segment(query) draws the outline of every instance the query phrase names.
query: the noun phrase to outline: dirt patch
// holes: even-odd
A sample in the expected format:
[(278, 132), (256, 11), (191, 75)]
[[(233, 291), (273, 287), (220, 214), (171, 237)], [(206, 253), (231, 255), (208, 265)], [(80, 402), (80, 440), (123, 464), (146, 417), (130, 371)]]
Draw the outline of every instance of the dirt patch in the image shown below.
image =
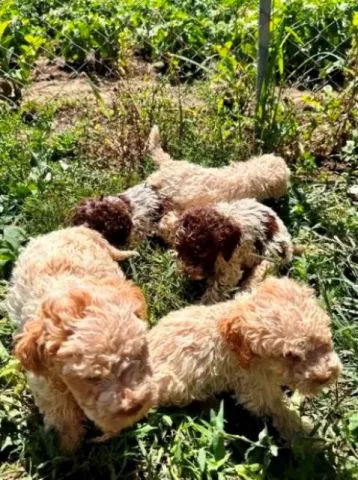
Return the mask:
[(46, 102), (59, 100), (71, 103), (75, 101), (80, 102), (84, 100), (89, 101), (99, 100), (110, 106), (121, 91), (130, 90), (133, 94), (143, 91), (151, 90), (155, 93), (160, 90), (162, 95), (177, 100), (180, 94), (183, 106), (204, 106), (204, 102), (185, 87), (175, 87), (161, 81), (161, 77), (155, 72), (155, 66), (133, 56), (128, 63), (126, 76), (122, 78), (108, 78), (85, 72), (79, 72), (70, 66), (61, 58), (51, 60), (44, 58), (39, 59), (32, 73), (32, 82), (24, 93), (24, 101)]
[(24, 100), (41, 102), (61, 100), (65, 99), (70, 101), (79, 99), (94, 98), (99, 94), (105, 101), (109, 100), (115, 86), (115, 82), (105, 79), (100, 82), (95, 78), (83, 72), (80, 73), (68, 66), (63, 59), (59, 58), (52, 60), (40, 58), (35, 67), (32, 74), (32, 81), (24, 95)]

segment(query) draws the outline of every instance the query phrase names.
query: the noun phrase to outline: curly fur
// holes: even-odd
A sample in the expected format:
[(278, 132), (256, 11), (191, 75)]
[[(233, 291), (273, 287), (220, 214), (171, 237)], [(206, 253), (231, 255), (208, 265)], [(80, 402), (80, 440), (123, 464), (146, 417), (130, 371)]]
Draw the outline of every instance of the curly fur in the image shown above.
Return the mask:
[(223, 201), (229, 201), (247, 198), (254, 198), (261, 200), (272, 198), (278, 198), (286, 194), (289, 180), (290, 172), (284, 160), (280, 157), (270, 154), (255, 157), (245, 162), (238, 162), (219, 168), (208, 168), (185, 161), (173, 160), (168, 153), (164, 152), (161, 146), (158, 127), (154, 126), (151, 131), (148, 142), (148, 150), (159, 169), (148, 177), (147, 183), (166, 197), (170, 198), (175, 209), (183, 210), (195, 206), (204, 206)]
[(113, 244), (120, 245), (124, 245), (127, 243), (133, 227), (133, 223), (131, 217), (131, 211), (129, 205), (119, 197), (101, 197), (97, 199), (84, 199), (76, 206), (72, 220), (73, 225), (78, 226), (83, 225), (97, 231), (103, 235), (106, 240)]
[(274, 424), (284, 437), (289, 437), (300, 428), (300, 419), (287, 405), (281, 387), (285, 386), (298, 390), (305, 395), (316, 395), (324, 388), (336, 380), (341, 370), (341, 364), (333, 348), (329, 318), (319, 305), (312, 290), (286, 278), (278, 279), (270, 277), (264, 280), (256, 289), (233, 300), (211, 306), (191, 306), (168, 314), (148, 334), (150, 358), (158, 391), (157, 405), (186, 405), (195, 400), (203, 400), (215, 394), (233, 390), (238, 401), (252, 413), (259, 416), (271, 415)]
[(75, 207), (72, 223), (75, 225), (84, 225), (97, 231), (103, 235), (110, 243), (117, 245), (135, 245), (149, 235), (155, 233), (157, 223), (163, 211), (166, 211), (166, 207), (167, 201), (152, 188), (143, 183), (128, 189), (122, 193), (115, 196), (103, 196), (96, 199), (84, 199)]
[(243, 278), (244, 274), (249, 275), (244, 284), (245, 288), (250, 288), (256, 283), (262, 280), (274, 263), (284, 264), (292, 259), (293, 247), (290, 235), (283, 223), (273, 210), (252, 199), (246, 199), (228, 203), (222, 202), (210, 207), (192, 208), (179, 217), (175, 225), (176, 229), (174, 248), (177, 249), (180, 269), (193, 279), (208, 278), (208, 287), (202, 299), (203, 303), (213, 303), (225, 299)]
[[(199, 270), (197, 276), (199, 280), (204, 275), (206, 276), (214, 274), (214, 268), (217, 257), (221, 254), (227, 263), (231, 258), (234, 250), (240, 242), (241, 232), (239, 226), (232, 223), (229, 218), (224, 217), (212, 208), (199, 208), (189, 210), (180, 220), (175, 239), (175, 246), (180, 259), (185, 265), (187, 270), (191, 269), (191, 276), (195, 278), (195, 272)], [(195, 268), (199, 265), (200, 269)]]
[(134, 254), (130, 251), (120, 251), (114, 248), (96, 232), (84, 227), (71, 227), (32, 240), (19, 257), (13, 273), (8, 300), (8, 307), (11, 318), (18, 324), (18, 333), (15, 339), (15, 354), (28, 374), (28, 380), (37, 405), (44, 416), (44, 421), (47, 428), (53, 427), (59, 432), (61, 448), (72, 449), (79, 445), (83, 432), (83, 421), (86, 416), (95, 422), (104, 432), (113, 434), (130, 425), (146, 414), (151, 404), (152, 388), (146, 337), (146, 302), (139, 288), (127, 280), (115, 260), (122, 260)]

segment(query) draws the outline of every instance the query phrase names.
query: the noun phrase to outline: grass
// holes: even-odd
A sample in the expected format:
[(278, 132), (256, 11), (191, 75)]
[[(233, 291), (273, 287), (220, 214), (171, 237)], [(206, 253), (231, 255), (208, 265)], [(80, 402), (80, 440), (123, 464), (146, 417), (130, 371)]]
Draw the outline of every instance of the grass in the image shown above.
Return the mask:
[[(313, 401), (297, 401), (298, 408), (313, 418), (325, 445), (314, 449), (315, 440), (298, 438), (289, 449), (264, 420), (252, 418), (228, 396), (218, 398), (209, 404), (191, 406), (185, 409), (170, 409), (151, 412), (148, 418), (107, 445), (92, 446), (89, 442), (73, 457), (63, 456), (57, 451), (53, 434), (43, 432), (41, 418), (35, 408), (24, 378), (11, 354), (11, 337), (14, 331), (5, 314), (0, 323), (0, 382), (2, 389), (0, 395), (0, 477), (8, 480), (16, 478), (27, 479), (103, 478), (218, 479), (241, 478), (254, 480), (263, 478), (308, 479), (356, 479), (358, 474), (358, 402), (357, 398), (358, 344), (358, 268), (357, 245), (358, 231), (357, 204), (347, 196), (347, 188), (357, 181), (357, 159), (348, 148), (347, 157), (340, 157), (348, 166), (341, 175), (318, 166), (302, 156), (292, 168), (295, 172), (288, 199), (275, 205), (297, 241), (307, 246), (304, 255), (295, 259), (287, 274), (315, 286), (324, 306), (332, 317), (335, 344), (344, 364), (344, 373), (337, 386)], [(113, 159), (112, 154), (95, 157), (96, 145), (102, 143), (103, 135), (113, 140), (114, 136), (124, 152), (128, 146), (140, 153), (154, 111), (171, 152), (208, 165), (222, 164), (243, 154), (244, 147), (232, 133), (236, 123), (214, 107), (207, 91), (207, 103), (188, 108), (180, 105), (175, 97), (157, 93), (155, 97), (139, 91), (138, 97), (119, 98), (111, 111), (103, 111), (100, 105), (91, 109), (96, 121), (79, 114), (71, 126), (59, 132), (54, 126), (68, 106), (62, 103), (24, 105), (20, 111), (14, 112), (4, 107), (0, 118), (1, 164), (0, 174), (3, 241), (0, 238), (0, 252), (12, 251), (4, 264), (0, 295), (5, 296), (8, 275), (22, 241), (23, 229), (27, 236), (47, 232), (66, 223), (73, 205), (83, 196), (120, 191), (144, 177), (152, 168), (150, 161), (143, 155), (136, 159), (131, 154)], [(199, 289), (178, 276), (172, 254), (159, 245), (148, 241), (140, 249), (140, 258), (125, 265), (127, 272), (143, 289), (148, 300), (151, 325), (169, 311), (190, 303), (199, 296)], [(6, 224), (22, 228), (16, 238), (5, 239)], [(23, 122), (30, 108), (34, 117), (32, 123)], [(131, 101), (139, 107), (138, 116), (133, 116)], [(225, 147), (219, 138), (227, 128)], [(196, 93), (202, 99), (202, 87)], [(180, 130), (181, 137), (171, 134)]]
[[(164, 60), (167, 75), (151, 80), (131, 78), (119, 81), (114, 101), (106, 102), (97, 92), (89, 99), (82, 96), (46, 101), (24, 101), (16, 108), (0, 103), (0, 480), (120, 479), (200, 479), (287, 480), (358, 480), (358, 200), (348, 193), (358, 182), (358, 118), (356, 62), (356, 16), (350, 17), (355, 4), (351, 0), (341, 7), (333, 0), (325, 3), (314, 1), (300, 9), (301, 1), (275, 2), (275, 31), (265, 109), (259, 109), (259, 123), (253, 116), (255, 43), (251, 34), (258, 13), (239, 2), (221, 0), (218, 13), (215, 2), (157, 2), (159, 13), (150, 24), (144, 14), (150, 2), (138, 4), (127, 0), (132, 9), (129, 16), (138, 53), (156, 60)], [(331, 317), (335, 346), (345, 367), (338, 385), (313, 400), (304, 400), (293, 394), (294, 406), (313, 419), (320, 440), (299, 437), (289, 446), (283, 443), (267, 420), (253, 418), (227, 395), (182, 409), (162, 409), (150, 412), (149, 417), (107, 444), (93, 446), (89, 441), (95, 427), (89, 425), (85, 446), (73, 456), (63, 456), (57, 449), (53, 433), (45, 433), (24, 376), (11, 354), (14, 328), (8, 320), (3, 303), (13, 265), (20, 249), (30, 236), (44, 233), (68, 224), (72, 208), (80, 198), (121, 191), (146, 177), (154, 167), (145, 154), (146, 137), (153, 122), (159, 123), (165, 146), (176, 157), (211, 166), (220, 166), (262, 151), (278, 151), (288, 160), (293, 173), (288, 198), (271, 204), (284, 220), (296, 241), (306, 247), (303, 255), (295, 259), (286, 274), (313, 286)], [(28, 70), (41, 51), (39, 40), (51, 21), (60, 33), (47, 42), (50, 50), (58, 42), (66, 26), (70, 44), (63, 44), (68, 60), (79, 52), (70, 50), (72, 35), (77, 35), (91, 47), (96, 38), (88, 37), (86, 28), (77, 30), (76, 8), (86, 10), (90, 22), (99, 22), (98, 10), (106, 20), (100, 27), (109, 28), (114, 42), (118, 26), (101, 3), (78, 0), (64, 3), (65, 21), (61, 27), (52, 2), (26, 1), (18, 21), (9, 23), (3, 32), (6, 49), (13, 45), (25, 57), (6, 66), (0, 53), (0, 69), (9, 67), (14, 78), (25, 65)], [(140, 248), (140, 257), (125, 264), (126, 274), (142, 287), (149, 305), (149, 322), (153, 326), (165, 313), (196, 301), (203, 286), (190, 283), (178, 274), (172, 253), (149, 239)], [(317, 27), (327, 32), (309, 49), (319, 67), (315, 74), (330, 78), (345, 73), (338, 92), (329, 85), (315, 91), (323, 82), (317, 81), (311, 91), (300, 92), (297, 102), (285, 82), (296, 72), (295, 81), (305, 78), (304, 87), (312, 87), (312, 80), (301, 61), (306, 40), (313, 40)], [(327, 38), (347, 61), (344, 65), (326, 60)], [(215, 52), (215, 65), (204, 61), (205, 77), (200, 76), (188, 59), (203, 67), (196, 55), (198, 48), (205, 58)], [(18, 1), (7, 0), (10, 9), (0, 8), (0, 19), (8, 19), (11, 7), (18, 12)], [(201, 78), (193, 83), (171, 84), (189, 73)], [(20, 49), (25, 35), (31, 32), (35, 36), (26, 40), (30, 49)], [(177, 65), (167, 65), (177, 54), (183, 56)], [(340, 17), (332, 27), (332, 11)], [(101, 48), (102, 57), (114, 55)], [(121, 16), (122, 2), (116, 11)]]

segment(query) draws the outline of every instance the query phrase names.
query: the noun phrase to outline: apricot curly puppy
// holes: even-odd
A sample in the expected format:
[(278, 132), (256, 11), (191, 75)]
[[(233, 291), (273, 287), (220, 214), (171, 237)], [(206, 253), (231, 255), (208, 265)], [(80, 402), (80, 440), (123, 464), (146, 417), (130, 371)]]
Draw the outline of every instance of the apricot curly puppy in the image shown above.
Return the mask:
[(246, 199), (228, 203), (222, 202), (210, 207), (194, 208), (190, 209), (177, 219), (174, 240), (174, 247), (178, 254), (179, 265), (182, 271), (194, 280), (207, 278), (207, 289), (202, 298), (203, 303), (213, 303), (227, 298), (238, 285), (244, 274), (248, 276), (243, 286), (250, 288), (256, 283), (262, 280), (275, 263), (282, 264), (292, 261), (293, 247), (291, 237), (282, 221), (273, 210), (252, 199)]
[(167, 203), (164, 198), (153, 189), (144, 183), (142, 183), (128, 189), (122, 193), (115, 196), (102, 196), (98, 198), (90, 199), (83, 199), (74, 209), (72, 220), (73, 225), (83, 225), (93, 229), (100, 233), (111, 243), (117, 245), (135, 245), (156, 231), (156, 224), (163, 213)]
[(310, 396), (318, 394), (322, 389), (336, 380), (341, 370), (341, 363), (333, 348), (329, 318), (319, 305), (312, 290), (286, 278), (279, 279), (270, 277), (266, 279), (250, 294), (244, 294), (233, 300), (211, 306), (191, 306), (168, 314), (148, 334), (150, 358), (154, 376), (158, 389), (157, 405), (186, 405), (195, 400), (202, 400), (219, 393), (233, 391), (238, 401), (256, 416), (271, 416), (274, 425), (283, 437), (288, 438), (302, 427), (299, 416), (289, 408), (281, 386), (297, 389), (303, 394)]
[(7, 300), (10, 316), (18, 325), (19, 331), (15, 338), (15, 354), (26, 371), (36, 404), (43, 416), (46, 428), (53, 427), (59, 434), (61, 447), (69, 450), (79, 446), (84, 430), (83, 423), (86, 416), (93, 421), (107, 434), (113, 434), (132, 424), (145, 415), (151, 404), (152, 394), (151, 371), (149, 367), (146, 336), (147, 326), (143, 320), (146, 315), (146, 304), (141, 290), (131, 282), (127, 280), (115, 260), (123, 260), (136, 252), (120, 251), (114, 248), (96, 232), (84, 227), (74, 227), (61, 230), (33, 239), (20, 255), (13, 273), (9, 295)]
[(147, 178), (147, 184), (166, 197), (173, 203), (173, 207), (181, 211), (187, 208), (195, 206), (203, 206), (221, 201), (229, 201), (247, 198), (254, 198), (261, 200), (272, 198), (278, 198), (286, 194), (289, 180), (290, 172), (284, 160), (280, 157), (270, 154), (252, 158), (245, 162), (238, 162), (219, 168), (209, 168), (185, 161), (173, 160), (168, 153), (164, 152), (161, 146), (158, 127), (154, 126), (150, 133), (148, 143), (148, 150), (159, 169)]

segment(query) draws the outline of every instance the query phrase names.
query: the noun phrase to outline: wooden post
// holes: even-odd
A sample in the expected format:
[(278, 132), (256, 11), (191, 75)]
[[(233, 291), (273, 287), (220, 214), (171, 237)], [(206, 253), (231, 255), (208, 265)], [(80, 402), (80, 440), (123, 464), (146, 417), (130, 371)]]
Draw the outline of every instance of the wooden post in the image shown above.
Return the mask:
[(271, 8), (272, 0), (260, 0), (259, 13), (259, 31), (258, 48), (257, 65), (256, 88), (256, 111), (260, 103), (262, 92), (262, 88), (266, 77), (269, 57), (269, 42), (270, 28)]

